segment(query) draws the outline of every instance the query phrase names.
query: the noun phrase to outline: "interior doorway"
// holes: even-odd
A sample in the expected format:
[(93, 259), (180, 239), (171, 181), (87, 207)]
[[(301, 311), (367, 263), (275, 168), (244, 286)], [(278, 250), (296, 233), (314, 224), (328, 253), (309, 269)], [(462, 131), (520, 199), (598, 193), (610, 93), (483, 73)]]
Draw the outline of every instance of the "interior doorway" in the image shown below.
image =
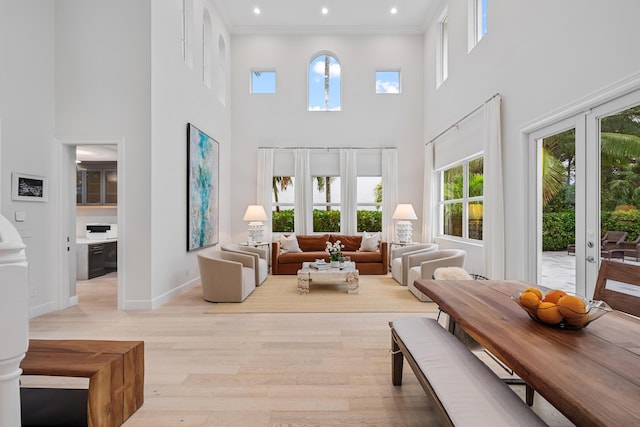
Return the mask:
[[(118, 229), (117, 212), (118, 208), (117, 191), (117, 145), (77, 145), (75, 150), (76, 178), (76, 275), (76, 292), (78, 303), (84, 307), (88, 305), (110, 309), (117, 309), (117, 251)], [(94, 292), (99, 288), (101, 292)]]
[[(126, 230), (124, 222), (124, 179), (123, 146), (124, 139), (116, 138), (75, 138), (59, 140), (60, 144), (60, 238), (66, 245), (66, 257), (61, 257), (60, 274), (59, 308), (64, 308), (78, 303), (79, 294), (90, 298), (91, 292), (78, 292), (78, 286), (83, 286), (100, 276), (100, 287), (109, 286), (116, 288), (110, 303), (111, 308), (123, 309), (124, 305), (125, 283), (124, 242), (126, 238)], [(89, 257), (101, 260), (103, 271), (93, 272), (93, 277), (89, 278)], [(87, 240), (87, 224), (110, 225), (109, 235), (103, 228), (93, 228), (97, 234), (91, 236), (94, 240)], [(117, 266), (117, 271), (109, 272), (114, 266)], [(107, 259), (110, 252), (112, 257)]]

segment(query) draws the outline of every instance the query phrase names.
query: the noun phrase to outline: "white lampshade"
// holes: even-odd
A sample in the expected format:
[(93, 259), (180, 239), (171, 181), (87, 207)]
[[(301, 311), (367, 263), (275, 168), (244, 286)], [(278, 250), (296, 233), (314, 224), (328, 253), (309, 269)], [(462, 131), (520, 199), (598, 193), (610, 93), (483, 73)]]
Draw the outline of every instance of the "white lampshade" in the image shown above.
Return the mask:
[(398, 204), (391, 219), (396, 220), (396, 236), (398, 241), (404, 243), (408, 243), (412, 242), (412, 223), (409, 221), (417, 220), (417, 216), (413, 207), (411, 204)]
[(267, 221), (268, 218), (264, 209), (262, 205), (249, 205), (244, 215), (243, 220), (246, 221), (250, 221), (248, 228), (249, 238), (248, 243), (258, 243), (262, 242), (265, 227), (262, 221)]
[(243, 220), (246, 221), (264, 221), (268, 220), (266, 213), (262, 205), (249, 205), (244, 215)]
[(398, 204), (391, 219), (402, 220), (417, 220), (416, 214), (412, 204)]

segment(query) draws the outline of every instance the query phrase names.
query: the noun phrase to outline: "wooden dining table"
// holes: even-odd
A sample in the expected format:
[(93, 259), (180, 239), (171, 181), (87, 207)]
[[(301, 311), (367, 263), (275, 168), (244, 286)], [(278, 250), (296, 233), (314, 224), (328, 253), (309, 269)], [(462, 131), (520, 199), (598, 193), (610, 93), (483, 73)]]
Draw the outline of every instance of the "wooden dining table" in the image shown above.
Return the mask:
[(580, 330), (567, 330), (539, 323), (531, 318), (512, 297), (533, 284), (520, 281), (468, 280), (418, 280), (415, 287), (428, 296), (474, 339), (514, 371), (522, 380), (578, 426), (640, 426), (640, 319), (617, 311), (609, 312)]

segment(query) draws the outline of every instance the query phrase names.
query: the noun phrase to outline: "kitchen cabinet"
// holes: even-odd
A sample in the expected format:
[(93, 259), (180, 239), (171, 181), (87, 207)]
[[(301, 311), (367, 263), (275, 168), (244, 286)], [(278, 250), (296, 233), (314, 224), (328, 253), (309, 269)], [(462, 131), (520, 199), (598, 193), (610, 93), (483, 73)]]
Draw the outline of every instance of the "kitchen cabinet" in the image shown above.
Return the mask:
[(80, 238), (77, 242), (76, 275), (77, 280), (86, 280), (101, 276), (107, 273), (117, 270), (117, 239), (95, 240)]
[(117, 162), (82, 162), (78, 168), (76, 174), (76, 204), (83, 206), (115, 206), (117, 203)]

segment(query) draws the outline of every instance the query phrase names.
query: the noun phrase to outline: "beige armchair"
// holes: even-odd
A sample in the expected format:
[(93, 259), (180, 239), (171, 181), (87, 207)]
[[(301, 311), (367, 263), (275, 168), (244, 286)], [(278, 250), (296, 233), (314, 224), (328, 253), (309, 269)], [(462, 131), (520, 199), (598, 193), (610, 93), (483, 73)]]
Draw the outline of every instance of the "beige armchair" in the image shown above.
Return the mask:
[(433, 301), (416, 288), (414, 284), (415, 280), (428, 279), (432, 279), (435, 269), (442, 267), (464, 267), (464, 263), (466, 255), (465, 250), (453, 249), (444, 249), (410, 255), (408, 258), (408, 265), (409, 269), (408, 276), (408, 289), (413, 295), (421, 301)]
[(254, 258), (250, 255), (231, 252), (216, 252), (205, 254), (198, 254), (198, 261), (204, 299), (210, 302), (242, 302), (251, 294), (256, 287), (256, 280)]
[(426, 243), (424, 244), (419, 244), (401, 247), (391, 250), (391, 273), (393, 278), (399, 283), (404, 286), (407, 286), (408, 274), (408, 256), (416, 254), (426, 252), (434, 251), (438, 249), (438, 244)]
[(258, 267), (255, 268), (256, 286), (259, 286), (267, 279), (269, 270), (268, 259), (268, 254), (267, 250), (261, 248), (236, 244), (226, 244), (221, 246), (221, 251), (239, 253), (249, 255), (254, 258), (254, 264)]

